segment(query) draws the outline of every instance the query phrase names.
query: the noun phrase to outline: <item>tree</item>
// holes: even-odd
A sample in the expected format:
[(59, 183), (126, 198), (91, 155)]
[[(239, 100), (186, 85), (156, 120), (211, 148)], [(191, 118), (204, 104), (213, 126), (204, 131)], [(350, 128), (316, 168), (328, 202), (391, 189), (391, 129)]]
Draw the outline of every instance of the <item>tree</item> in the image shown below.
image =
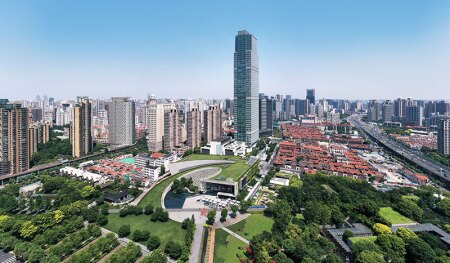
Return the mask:
[(93, 186), (87, 185), (85, 186), (81, 189), (80, 194), (84, 199), (87, 199), (93, 197), (96, 192), (96, 190)]
[(145, 257), (142, 261), (142, 263), (167, 263), (167, 258), (161, 250), (156, 250), (149, 255), (150, 256)]
[(322, 259), (321, 263), (343, 263), (342, 259), (338, 256), (334, 254), (329, 254), (327, 255), (326, 256), (326, 257)]
[(398, 227), (396, 234), (406, 242), (407, 242), (407, 240), (415, 238), (418, 238), (417, 234), (416, 234), (411, 230), (407, 228), (400, 227), (399, 229)]
[(148, 241), (146, 240), (148, 240), (150, 236), (150, 232), (147, 230), (135, 230), (132, 235), (132, 240), (136, 242)]
[(321, 224), (327, 224), (330, 222), (331, 216), (331, 209), (326, 205), (322, 203), (316, 202), (308, 202), (306, 206), (303, 214), (307, 222)]
[(414, 201), (407, 199), (402, 199), (397, 205), (397, 210), (404, 215), (413, 219), (417, 221), (421, 220), (423, 216), (423, 211)]
[(446, 198), (436, 203), (436, 208), (439, 212), (445, 216), (450, 217), (450, 199), (448, 198)]
[(162, 207), (157, 207), (154, 211), (152, 215), (151, 216), (151, 221), (156, 221), (165, 222), (169, 219), (168, 212), (161, 208)]
[(377, 238), (375, 242), (380, 248), (383, 252), (383, 253), (391, 262), (396, 263), (404, 263), (405, 261), (406, 250), (405, 247), (405, 242), (400, 238), (394, 235), (388, 234), (382, 234), (377, 237)]
[(379, 223), (377, 223), (373, 225), (373, 229), (376, 233), (380, 235), (381, 234), (392, 234), (392, 230), (386, 225)]
[(31, 263), (37, 263), (41, 262), (44, 257), (45, 257), (45, 253), (43, 249), (39, 247), (35, 246), (31, 246), (28, 250), (27, 252), (28, 254), (28, 262)]
[(119, 228), (118, 232), (118, 236), (122, 238), (127, 236), (129, 235), (131, 231), (130, 229), (130, 225), (123, 225)]
[(239, 208), (237, 205), (231, 205), (231, 207), (230, 207), (232, 212), (231, 215), (232, 218), (235, 218), (237, 214), (237, 212)]
[(161, 164), (160, 174), (161, 176), (165, 174), (166, 171), (164, 163), (162, 166)]
[(228, 209), (224, 208), (221, 210), (221, 220), (222, 222), (226, 221), (226, 218), (228, 214)]
[(15, 245), (14, 249), (14, 253), (18, 259), (22, 261), (26, 261), (28, 258), (28, 254), (29, 244), (25, 242), (19, 242)]
[(216, 214), (216, 210), (210, 210), (207, 215), (207, 219), (206, 223), (209, 225), (213, 225), (215, 221)]
[(157, 249), (160, 245), (161, 242), (159, 237), (157, 236), (151, 236), (148, 240), (146, 244), (148, 249), (151, 251)]
[(355, 263), (385, 263), (384, 259), (382, 254), (374, 251), (370, 251), (366, 250), (367, 251), (362, 251), (359, 256), (355, 259)]
[(406, 251), (407, 257), (406, 255), (407, 262), (416, 263), (423, 263), (432, 262), (436, 259), (436, 255), (435, 253), (428, 243), (419, 238), (412, 238), (406, 241)]
[(382, 252), (379, 246), (373, 242), (368, 240), (362, 240), (362, 241), (355, 243), (353, 243), (351, 247), (352, 251), (353, 257), (356, 258), (364, 251), (372, 251), (377, 253), (382, 254)]
[(27, 221), (23, 223), (21, 228), (20, 231), (20, 236), (26, 239), (31, 239), (37, 233), (38, 229), (38, 227), (33, 224), (32, 221)]
[(170, 257), (174, 259), (178, 259), (181, 255), (182, 253), (182, 247), (180, 244), (173, 241), (169, 241), (166, 246), (165, 251), (166, 254), (170, 256)]
[(154, 212), (154, 208), (152, 204), (149, 204), (145, 206), (144, 209), (144, 214), (149, 215), (150, 215)]
[(343, 239), (346, 243), (349, 239), (349, 238), (354, 237), (354, 236), (353, 232), (347, 229), (346, 229), (343, 234)]

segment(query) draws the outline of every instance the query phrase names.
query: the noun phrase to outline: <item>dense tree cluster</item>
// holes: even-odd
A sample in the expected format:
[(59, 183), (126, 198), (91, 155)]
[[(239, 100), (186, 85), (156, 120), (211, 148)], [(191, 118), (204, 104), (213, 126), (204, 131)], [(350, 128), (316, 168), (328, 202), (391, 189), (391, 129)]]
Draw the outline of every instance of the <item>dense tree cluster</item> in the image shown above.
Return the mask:
[(114, 234), (110, 233), (103, 237), (102, 237), (97, 240), (86, 249), (79, 253), (71, 257), (68, 262), (71, 263), (77, 263), (94, 262), (99, 260), (113, 249), (119, 245), (118, 239), (117, 239)]
[(124, 217), (130, 215), (141, 215), (143, 213), (143, 209), (141, 207), (130, 205), (126, 205), (119, 211), (119, 215), (120, 217)]
[(133, 263), (142, 255), (141, 248), (136, 244), (132, 242), (129, 242), (126, 246), (122, 247), (116, 252), (107, 259), (106, 263)]
[(183, 177), (183, 178), (178, 179), (174, 180), (172, 185), (171, 187), (171, 191), (179, 194), (187, 192), (198, 192), (198, 187), (196, 186), (194, 186), (192, 178), (188, 178), (188, 179)]
[(151, 215), (151, 221), (156, 221), (165, 222), (169, 220), (169, 216), (167, 211), (166, 211), (160, 207), (157, 207)]

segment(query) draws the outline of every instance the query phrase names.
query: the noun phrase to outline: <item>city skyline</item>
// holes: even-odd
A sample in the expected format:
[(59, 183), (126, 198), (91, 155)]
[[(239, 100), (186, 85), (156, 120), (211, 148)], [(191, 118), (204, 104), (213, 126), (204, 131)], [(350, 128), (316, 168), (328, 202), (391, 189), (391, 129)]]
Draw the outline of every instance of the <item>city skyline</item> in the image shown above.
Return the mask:
[[(148, 93), (161, 97), (170, 97), (175, 92), (180, 97), (231, 98), (233, 82), (232, 34), (240, 30), (248, 30), (258, 36), (261, 72), (260, 91), (266, 94), (290, 94), (294, 97), (302, 97), (305, 89), (312, 88), (318, 91), (317, 98), (379, 99), (401, 97), (412, 97), (420, 99), (450, 99), (445, 91), (450, 84), (450, 78), (444, 70), (450, 66), (448, 3), (412, 1), (365, 3), (356, 2), (319, 4), (286, 2), (282, 5), (274, 5), (266, 2), (255, 5), (243, 3), (239, 12), (233, 13), (233, 3), (215, 4), (200, 2), (187, 6), (180, 1), (175, 9), (164, 4), (142, 3), (110, 6), (103, 3), (79, 2), (75, 7), (52, 1), (43, 1), (39, 6), (24, 2), (3, 3), (0, 9), (0, 41), (3, 47), (0, 51), (0, 84), (5, 96), (12, 99), (32, 99), (37, 93), (65, 99), (75, 98), (79, 94), (95, 97), (126, 96), (144, 99)], [(254, 7), (256, 12), (249, 12)]]

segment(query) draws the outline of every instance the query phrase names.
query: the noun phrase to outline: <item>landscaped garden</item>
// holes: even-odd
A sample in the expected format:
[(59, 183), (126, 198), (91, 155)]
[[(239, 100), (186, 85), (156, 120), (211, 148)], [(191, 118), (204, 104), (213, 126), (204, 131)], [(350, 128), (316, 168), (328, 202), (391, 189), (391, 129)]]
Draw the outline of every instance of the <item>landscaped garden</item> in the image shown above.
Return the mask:
[(225, 231), (221, 229), (217, 229), (215, 233), (215, 237), (214, 262), (217, 263), (234, 263), (239, 262), (238, 254), (241, 258), (245, 259), (247, 258), (245, 254), (247, 245), (243, 242), (235, 237), (229, 234)]
[(163, 247), (170, 241), (184, 242), (184, 236), (186, 231), (181, 228), (181, 224), (172, 220), (169, 220), (165, 222), (153, 221), (150, 220), (150, 216), (144, 214), (138, 215), (130, 215), (124, 218), (119, 216), (119, 214), (109, 214), (108, 217), (108, 224), (104, 226), (107, 229), (116, 233), (119, 233), (119, 228), (123, 225), (129, 225), (132, 234), (135, 230), (148, 230), (152, 236), (158, 236), (161, 240), (161, 246)]
[(228, 227), (227, 228), (236, 233), (249, 240), (254, 236), (263, 232), (266, 231), (270, 232), (274, 222), (272, 218), (267, 217), (262, 214), (251, 214), (248, 218)]
[(390, 207), (381, 207), (379, 211), (379, 215), (388, 222), (393, 225), (396, 224), (403, 224), (412, 223), (415, 222), (411, 219), (407, 217), (406, 217), (394, 210)]

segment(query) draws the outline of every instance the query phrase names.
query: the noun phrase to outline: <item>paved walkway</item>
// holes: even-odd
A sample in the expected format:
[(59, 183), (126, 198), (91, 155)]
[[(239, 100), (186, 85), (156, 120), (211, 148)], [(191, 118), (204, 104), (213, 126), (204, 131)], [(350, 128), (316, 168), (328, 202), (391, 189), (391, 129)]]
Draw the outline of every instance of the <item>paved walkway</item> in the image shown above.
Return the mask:
[(244, 214), (240, 214), (238, 213), (235, 218), (230, 218), (232, 217), (228, 216), (226, 221), (222, 223), (221, 221), (220, 223), (220, 215), (218, 212), (217, 215), (219, 218), (218, 220), (216, 217), (216, 221), (214, 224), (214, 228), (221, 228), (236, 224), (237, 223), (245, 219), (251, 215), (248, 213)]
[(194, 234), (194, 238), (192, 244), (191, 251), (189, 259), (189, 263), (198, 263), (199, 261), (200, 254), (202, 241), (203, 231), (203, 222), (196, 222), (196, 229)]
[(250, 241), (241, 236), (225, 227), (221, 227), (221, 229), (222, 229), (235, 237), (242, 241), (248, 245), (250, 242)]

